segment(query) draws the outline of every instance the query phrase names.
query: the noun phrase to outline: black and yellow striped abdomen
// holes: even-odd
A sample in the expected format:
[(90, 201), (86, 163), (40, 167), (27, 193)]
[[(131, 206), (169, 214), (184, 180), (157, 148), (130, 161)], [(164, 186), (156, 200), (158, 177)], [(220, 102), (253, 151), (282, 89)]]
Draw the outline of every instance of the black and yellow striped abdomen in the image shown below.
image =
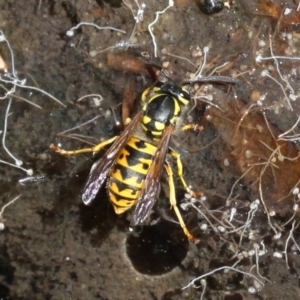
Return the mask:
[(145, 178), (151, 165), (157, 148), (153, 145), (139, 139), (135, 137), (131, 137), (116, 159), (115, 164), (108, 180), (108, 188), (109, 198), (114, 207), (115, 213), (120, 214), (129, 209), (137, 202), (142, 185)]

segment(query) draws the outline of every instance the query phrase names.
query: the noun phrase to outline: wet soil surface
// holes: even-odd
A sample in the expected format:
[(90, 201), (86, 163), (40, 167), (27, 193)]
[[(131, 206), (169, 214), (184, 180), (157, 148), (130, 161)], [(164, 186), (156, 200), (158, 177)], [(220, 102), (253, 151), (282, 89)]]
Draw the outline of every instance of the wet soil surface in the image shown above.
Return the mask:
[[(298, 212), (300, 169), (298, 156), (300, 127), (297, 122), (300, 112), (299, 85), (300, 69), (299, 1), (256, 1), (236, 0), (217, 5), (218, 1), (178, 0), (165, 11), (169, 1), (128, 1), (122, 3), (106, 1), (62, 0), (27, 1), (1, 0), (0, 5), (0, 54), (7, 66), (1, 63), (0, 96), (1, 162), (16, 163), (7, 150), (23, 162), (22, 169), (2, 163), (0, 170), (0, 207), (6, 208), (0, 212), (0, 299), (28, 299), (213, 299), (300, 299), (299, 278), (300, 274)], [(193, 189), (203, 191), (205, 197), (195, 199), (187, 196), (175, 172), (177, 200), (188, 228), (200, 241), (195, 244), (189, 242), (182, 231), (168, 201), (168, 182), (163, 175), (161, 194), (146, 225), (130, 229), (131, 212), (116, 216), (104, 188), (89, 207), (81, 202), (82, 188), (92, 165), (105, 151), (93, 156), (89, 153), (66, 157), (49, 150), (50, 143), (55, 143), (65, 149), (78, 149), (109, 139), (120, 132), (121, 106), (124, 97), (136, 98), (154, 82), (144, 68), (144, 64), (155, 64), (166, 68), (169, 78), (178, 82), (190, 79), (196, 74), (203, 76), (219, 75), (237, 78), (238, 84), (199, 84), (187, 86), (194, 100), (183, 122), (202, 124), (203, 132), (189, 132), (174, 134), (172, 145), (180, 152), (185, 169), (184, 176)], [(70, 30), (81, 22), (89, 22), (99, 26), (83, 25)], [(21, 196), (8, 206), (4, 205)], [(34, 174), (26, 173), (30, 168)]]

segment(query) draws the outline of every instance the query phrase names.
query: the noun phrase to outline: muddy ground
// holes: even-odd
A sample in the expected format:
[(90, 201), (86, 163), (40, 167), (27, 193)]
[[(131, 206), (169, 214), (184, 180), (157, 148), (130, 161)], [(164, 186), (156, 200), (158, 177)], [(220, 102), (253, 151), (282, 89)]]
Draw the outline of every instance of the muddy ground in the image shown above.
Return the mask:
[[(23, 162), (22, 168), (34, 170), (32, 176), (20, 169), (4, 164), (0, 167), (0, 208), (19, 195), (17, 200), (0, 213), (0, 299), (28, 299), (213, 299), (300, 299), (299, 278), (300, 274), (298, 212), (300, 169), (298, 155), (300, 129), (297, 122), (300, 112), (299, 85), (300, 73), (300, 20), (299, 1), (253, 1), (239, 0), (231, 1), (217, 14), (204, 13), (199, 1), (177, 0), (173, 7), (159, 14), (157, 23), (148, 26), (168, 4), (166, 0), (144, 2), (129, 0), (123, 3), (106, 1), (62, 0), (26, 1), (0, 0), (0, 53), (7, 66), (7, 71), (2, 70), (0, 81), (0, 124), (2, 142), (0, 159), (14, 164), (4, 147)], [(51, 143), (59, 144), (66, 149), (78, 149), (112, 137), (120, 131), (116, 123), (121, 122), (121, 105), (126, 87), (130, 84), (129, 94), (135, 99), (154, 81), (142, 66), (145, 62), (166, 67), (170, 78), (179, 83), (191, 78), (202, 64), (201, 76), (220, 75), (238, 78), (238, 84), (214, 84), (189, 86), (192, 96), (197, 98), (183, 121), (201, 124), (205, 129), (201, 132), (176, 133), (172, 142), (180, 152), (185, 168), (186, 181), (196, 190), (203, 190), (205, 199), (189, 199), (176, 178), (177, 198), (190, 231), (201, 241), (195, 245), (187, 241), (168, 202), (168, 184), (163, 178), (161, 194), (146, 227), (130, 228), (131, 212), (116, 216), (104, 189), (90, 207), (81, 202), (81, 191), (91, 166), (103, 153), (95, 157), (90, 154), (64, 157), (48, 149)], [(81, 22), (91, 22), (107, 29), (85, 25), (67, 32)], [(206, 281), (198, 280), (188, 287), (191, 280), (203, 275)], [(223, 266), (235, 267), (228, 272), (224, 272)], [(84, 126), (64, 132), (92, 120)], [(35, 88), (51, 94), (52, 98)], [(293, 128), (283, 136), (279, 135)]]

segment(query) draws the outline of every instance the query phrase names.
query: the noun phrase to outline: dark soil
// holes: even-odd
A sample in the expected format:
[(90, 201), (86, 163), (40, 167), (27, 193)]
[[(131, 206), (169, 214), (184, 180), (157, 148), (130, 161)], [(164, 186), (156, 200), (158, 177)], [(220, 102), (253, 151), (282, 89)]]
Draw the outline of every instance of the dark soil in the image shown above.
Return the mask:
[[(90, 299), (113, 300), (238, 299), (300, 299), (299, 279), (300, 273), (298, 215), (298, 193), (295, 189), (299, 184), (299, 139), (279, 142), (276, 136), (292, 127), (300, 114), (299, 92), (300, 88), (300, 23), (299, 1), (257, 1), (235, 0), (217, 14), (204, 15), (197, 0), (179, 0), (162, 15), (153, 27), (157, 49), (157, 58), (148, 26), (155, 18), (155, 12), (164, 10), (169, 1), (140, 1), (126, 0), (127, 5), (109, 1), (63, 0), (26, 1), (2, 0), (0, 4), (0, 27), (13, 52), (14, 60), (5, 41), (0, 42), (0, 52), (11, 75), (15, 69), (15, 78), (26, 79), (25, 85), (40, 88), (60, 100), (60, 104), (42, 92), (20, 86), (9, 96), (5, 93), (13, 87), (11, 79), (2, 72), (0, 79), (0, 130), (4, 130), (5, 117), (10, 97), (12, 101), (7, 122), (5, 145), (23, 163), (22, 167), (33, 170), (32, 178), (19, 169), (3, 164), (0, 169), (0, 208), (20, 194), (19, 199), (6, 208), (0, 220), (6, 226), (0, 233), (0, 298), (17, 300), (28, 299)], [(174, 136), (173, 146), (179, 150), (185, 167), (186, 181), (197, 190), (203, 190), (207, 200), (198, 200), (182, 213), (191, 232), (201, 240), (196, 245), (187, 241), (169, 205), (167, 180), (163, 179), (161, 195), (147, 226), (130, 228), (131, 212), (116, 216), (104, 188), (90, 207), (81, 202), (82, 189), (93, 162), (105, 153), (64, 157), (48, 149), (51, 143), (60, 144), (63, 149), (78, 149), (112, 137), (120, 132), (116, 122), (121, 122), (121, 106), (126, 86), (131, 83), (132, 98), (138, 97), (154, 81), (141, 66), (141, 62), (167, 66), (170, 78), (181, 83), (196, 72), (203, 59), (203, 47), (210, 47), (202, 76), (208, 76), (216, 67), (225, 65), (212, 74), (239, 78), (239, 84), (219, 84), (205, 85), (198, 91), (191, 85), (191, 95), (212, 96), (212, 106), (199, 99), (186, 118), (205, 127), (203, 131)], [(217, 271), (183, 290), (193, 279), (224, 266), (233, 266), (237, 259), (237, 271)], [(81, 22), (91, 22), (103, 27), (111, 26), (127, 33), (81, 25), (69, 37), (66, 32)], [(278, 74), (275, 59), (259, 60), (270, 55), (270, 36), (274, 55), (298, 58), (294, 60), (278, 59), (278, 66), (284, 78)], [(176, 177), (177, 199), (179, 203), (187, 202), (180, 180)], [(1, 144), (0, 159), (14, 164)], [(275, 147), (284, 148), (286, 160), (281, 161)], [(60, 133), (84, 123), (96, 117), (94, 121), (64, 134)], [(253, 215), (249, 212), (256, 198), (261, 200)], [(133, 14), (138, 13), (138, 2), (141, 16), (136, 24)], [(245, 157), (245, 149), (251, 150), (252, 161)], [(264, 69), (283, 86), (263, 74)], [(36, 107), (18, 97), (22, 97), (41, 107)], [(268, 163), (268, 171), (262, 173), (262, 167)], [(299, 124), (290, 135), (300, 132)], [(283, 92), (292, 95), (289, 103)], [(233, 208), (237, 211), (230, 219)]]

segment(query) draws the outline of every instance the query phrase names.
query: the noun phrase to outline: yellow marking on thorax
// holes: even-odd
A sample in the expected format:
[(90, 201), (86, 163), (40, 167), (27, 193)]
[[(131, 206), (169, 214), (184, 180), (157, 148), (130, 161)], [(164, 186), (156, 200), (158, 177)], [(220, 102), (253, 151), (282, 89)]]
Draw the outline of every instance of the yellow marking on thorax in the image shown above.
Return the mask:
[[(178, 99), (184, 106), (188, 105), (190, 102), (190, 100), (183, 97), (180, 97), (179, 95)], [(184, 90), (188, 95), (189, 93), (189, 92), (187, 88), (182, 87), (183, 92)]]
[(155, 121), (154, 125), (155, 123), (155, 128), (159, 131), (163, 131), (165, 127), (165, 125), (163, 123)]
[(178, 102), (176, 98), (172, 97), (174, 101), (174, 116), (179, 116), (181, 112), (181, 106), (179, 102)]
[(170, 124), (176, 125), (179, 119), (177, 116), (175, 116), (170, 120)]
[(147, 124), (151, 122), (153, 120), (151, 118), (146, 115), (144, 116), (143, 117), (142, 122), (143, 124)]

